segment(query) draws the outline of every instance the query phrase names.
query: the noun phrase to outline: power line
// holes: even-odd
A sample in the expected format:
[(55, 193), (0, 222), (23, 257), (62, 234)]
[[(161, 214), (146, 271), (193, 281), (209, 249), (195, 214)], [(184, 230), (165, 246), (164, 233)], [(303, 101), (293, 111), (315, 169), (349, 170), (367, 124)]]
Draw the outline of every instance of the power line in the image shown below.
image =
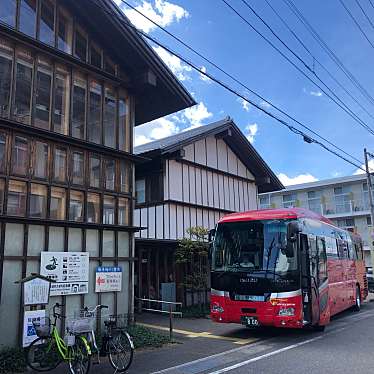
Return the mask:
[[(281, 21), (287, 29), (302, 46), (307, 52), (313, 60), (313, 62), (318, 64), (328, 75), (351, 99), (368, 115), (374, 120), (374, 115), (371, 114), (360, 102), (333, 74), (328, 70), (326, 66), (317, 59), (306, 45), (301, 39), (292, 29), (284, 19), (271, 4), (268, 0), (264, 0), (267, 4)], [(316, 74), (314, 68), (313, 70), (313, 74)]]
[[(229, 4), (227, 0), (221, 0), (239, 17), (254, 31), (263, 39), (284, 58), (305, 77), (312, 83), (317, 87), (331, 100), (342, 109), (362, 127), (374, 136), (374, 130), (368, 125), (350, 109), (347, 106), (342, 100), (338, 98), (326, 84), (317, 76), (316, 77), (327, 90), (329, 90), (336, 99), (334, 98), (324, 89), (312, 79), (301, 69), (287, 56), (266, 37), (259, 31), (243, 16), (231, 5)], [(308, 70), (312, 72), (312, 69), (300, 59)], [(338, 103), (339, 100), (342, 104)]]
[(366, 13), (359, 1), (360, 0), (355, 0), (357, 4), (361, 10), (367, 20), (373, 29), (374, 29), (374, 25), (367, 14)]
[(261, 100), (265, 102), (281, 113), (313, 134), (317, 136), (324, 141), (337, 149), (342, 152), (349, 157), (358, 162), (361, 163), (361, 161), (336, 145), (316, 132), (312, 129), (299, 121), (266, 99), (262, 96), (251, 89), (240, 80), (229, 73), (219, 66), (214, 62), (206, 57), (179, 38), (154, 21), (149, 17), (143, 13), (138, 9), (130, 4), (125, 0), (121, 0), (124, 4), (139, 14), (166, 33), (171, 37), (176, 40), (189, 50), (191, 51), (208, 63), (227, 76), (246, 90), (253, 94)]
[(361, 33), (365, 38), (374, 50), (374, 45), (370, 40), (367, 35), (349, 9), (346, 5), (343, 0), (339, 0), (339, 1), (346, 11), (357, 27), (360, 31)]
[[(177, 57), (183, 62), (189, 66), (200, 74), (208, 78), (236, 96), (255, 107), (287, 128), (292, 132), (298, 135), (302, 136), (304, 141), (310, 144), (314, 143), (322, 147), (327, 151), (359, 169), (364, 170), (360, 164), (357, 164), (343, 156), (337, 152), (328, 147), (324, 144), (301, 131), (262, 107), (258, 104), (253, 101), (242, 94), (238, 92), (227, 84), (221, 81), (212, 75), (202, 70), (196, 65), (178, 53), (174, 51), (169, 47), (163, 44), (153, 37), (138, 29), (134, 26), (128, 22), (125, 22), (125, 26), (134, 29), (137, 33), (141, 35), (145, 38), (164, 49), (164, 50)], [(106, 12), (106, 10), (99, 4), (95, 2), (96, 5)]]
[(366, 98), (374, 106), (374, 98), (369, 93), (361, 84), (357, 79), (348, 69), (338, 57), (331, 49), (317, 32), (299, 10), (293, 2), (292, 0), (283, 0), (283, 1), (309, 32), (321, 47), (328, 55), (351, 82), (360, 92), (362, 96)]

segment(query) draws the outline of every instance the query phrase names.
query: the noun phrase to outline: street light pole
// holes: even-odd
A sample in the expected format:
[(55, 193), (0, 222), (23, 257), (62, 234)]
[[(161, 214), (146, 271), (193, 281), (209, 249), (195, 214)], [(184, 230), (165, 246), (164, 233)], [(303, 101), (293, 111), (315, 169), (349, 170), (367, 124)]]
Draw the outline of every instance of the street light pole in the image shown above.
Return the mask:
[(374, 209), (372, 191), (372, 185), (371, 174), (369, 168), (368, 156), (369, 156), (373, 157), (374, 156), (367, 152), (366, 148), (364, 149), (365, 165), (366, 173), (369, 198), (370, 209), (371, 217), (371, 223), (372, 229), (370, 233), (370, 245), (371, 261), (372, 269), (374, 269), (374, 234), (373, 236), (374, 230), (373, 232), (374, 224)]

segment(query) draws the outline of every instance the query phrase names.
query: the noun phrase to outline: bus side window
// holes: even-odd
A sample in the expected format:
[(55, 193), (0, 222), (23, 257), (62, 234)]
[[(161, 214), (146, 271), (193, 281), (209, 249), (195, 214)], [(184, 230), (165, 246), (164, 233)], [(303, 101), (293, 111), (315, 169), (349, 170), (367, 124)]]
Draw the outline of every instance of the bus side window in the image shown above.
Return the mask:
[(338, 254), (340, 259), (346, 259), (348, 256), (348, 244), (346, 241), (341, 239), (337, 239), (338, 250)]
[(318, 258), (319, 260), (318, 271), (319, 282), (320, 286), (326, 279), (327, 281), (327, 265), (326, 246), (325, 239), (318, 237), (317, 236), (317, 240)]
[(327, 257), (334, 258), (338, 258), (338, 252), (337, 243), (335, 237), (334, 238), (328, 237), (325, 238), (326, 242), (326, 251)]

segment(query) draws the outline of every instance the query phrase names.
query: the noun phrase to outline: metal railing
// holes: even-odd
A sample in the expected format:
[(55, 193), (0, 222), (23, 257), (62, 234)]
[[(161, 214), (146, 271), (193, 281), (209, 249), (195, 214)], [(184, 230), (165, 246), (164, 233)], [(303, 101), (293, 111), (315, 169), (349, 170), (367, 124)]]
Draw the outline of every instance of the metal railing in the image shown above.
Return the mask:
[[(139, 304), (138, 305), (138, 312), (140, 313), (143, 311), (148, 311), (152, 312), (168, 314), (169, 316), (169, 336), (172, 341), (173, 335), (173, 318), (174, 314), (176, 316), (183, 317), (183, 313), (182, 312), (178, 312), (173, 310), (174, 308), (172, 307), (182, 307), (183, 304), (180, 302), (173, 302), (143, 298), (139, 298), (135, 297)], [(143, 307), (143, 302), (151, 303), (155, 303), (167, 305), (168, 309), (169, 310), (165, 310), (155, 309), (150, 307), (146, 308)]]

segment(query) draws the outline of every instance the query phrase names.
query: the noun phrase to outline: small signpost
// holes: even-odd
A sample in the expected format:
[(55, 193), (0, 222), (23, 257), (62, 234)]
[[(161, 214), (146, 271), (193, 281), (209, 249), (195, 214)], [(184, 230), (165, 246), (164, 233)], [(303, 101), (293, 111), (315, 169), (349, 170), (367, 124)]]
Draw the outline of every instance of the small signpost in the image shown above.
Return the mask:
[(122, 267), (111, 267), (99, 266), (96, 270), (95, 292), (99, 293), (102, 292), (120, 292), (122, 288)]
[(22, 296), (24, 308), (31, 308), (28, 310), (24, 310), (23, 315), (23, 323), (22, 346), (25, 347), (29, 346), (37, 337), (33, 324), (33, 321), (40, 320), (45, 317), (45, 309), (38, 309), (38, 306), (44, 306), (48, 304), (49, 300), (51, 285), (54, 281), (37, 273), (32, 273), (31, 275), (14, 283), (22, 285)]

